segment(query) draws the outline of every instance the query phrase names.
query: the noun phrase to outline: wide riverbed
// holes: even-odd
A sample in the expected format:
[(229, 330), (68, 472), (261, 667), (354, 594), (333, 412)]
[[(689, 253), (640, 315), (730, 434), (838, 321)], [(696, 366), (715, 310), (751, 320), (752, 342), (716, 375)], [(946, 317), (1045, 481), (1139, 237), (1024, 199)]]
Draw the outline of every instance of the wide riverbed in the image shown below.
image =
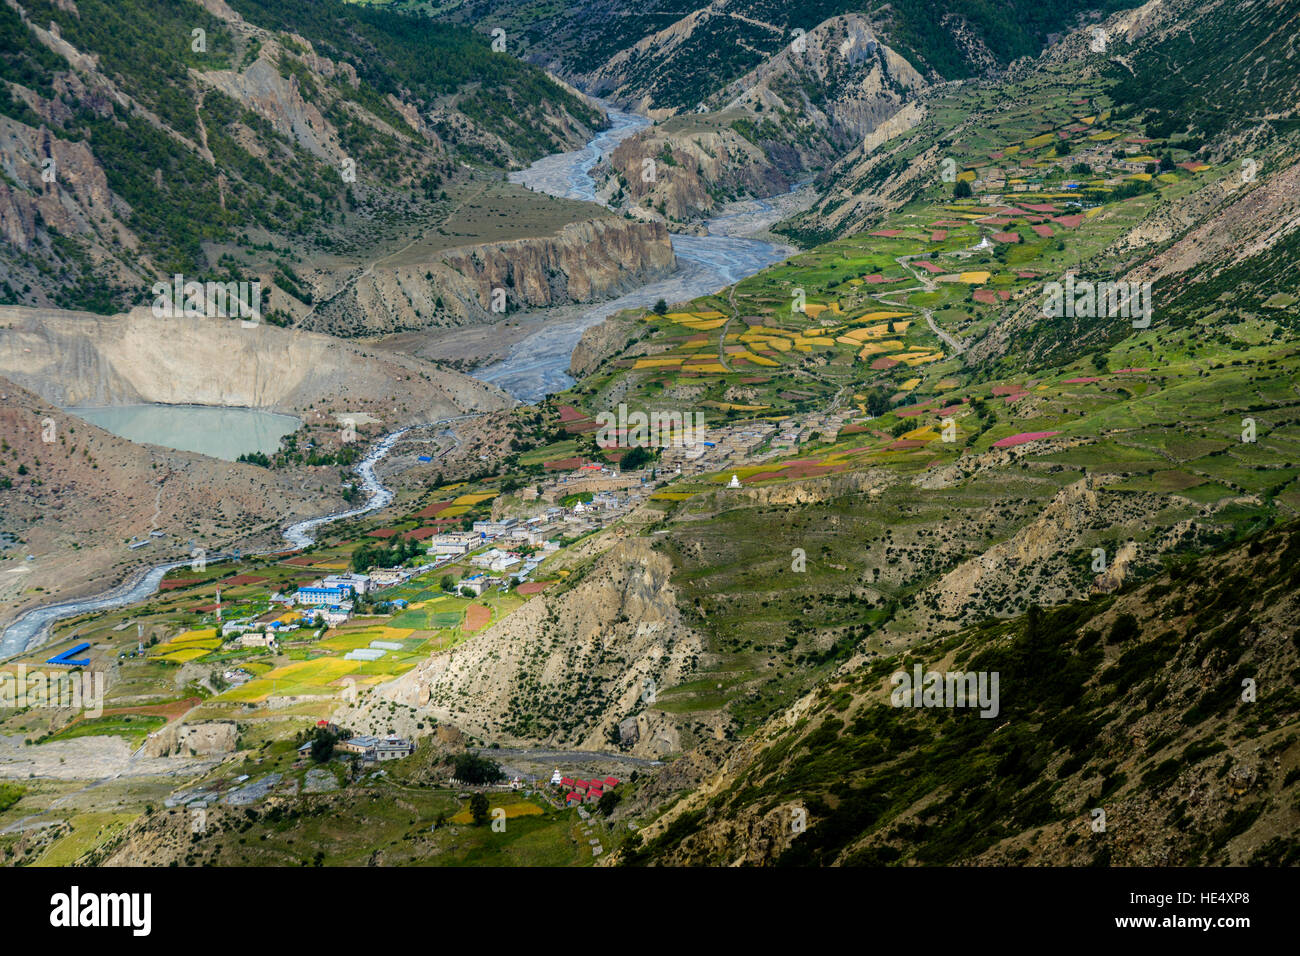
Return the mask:
[[(707, 221), (708, 236), (672, 235), (671, 240), (679, 268), (671, 275), (649, 283), (612, 300), (576, 309), (557, 309), (536, 319), (537, 329), (513, 345), (507, 358), (472, 372), (475, 377), (495, 384), (523, 401), (535, 402), (574, 383), (567, 371), (573, 351), (584, 331), (623, 309), (652, 307), (656, 301), (680, 302), (717, 291), (790, 256), (796, 250), (790, 246), (752, 238), (791, 213), (780, 201), (759, 200), (729, 205), (721, 215)], [(590, 170), (625, 139), (649, 124), (646, 118), (606, 106), (612, 125), (580, 150), (544, 157), (526, 169), (509, 174), (511, 181), (557, 197), (600, 202)]]

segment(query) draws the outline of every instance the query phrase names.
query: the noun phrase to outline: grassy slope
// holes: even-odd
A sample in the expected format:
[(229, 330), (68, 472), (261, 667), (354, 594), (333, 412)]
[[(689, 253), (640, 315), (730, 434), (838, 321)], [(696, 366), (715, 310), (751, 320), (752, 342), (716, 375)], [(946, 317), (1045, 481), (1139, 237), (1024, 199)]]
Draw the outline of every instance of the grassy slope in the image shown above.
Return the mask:
[[(1166, 574), (1119, 594), (969, 629), (946, 639), (917, 645), (906, 657), (866, 663), (824, 681), (794, 725), (776, 720), (756, 736), (749, 759), (717, 795), (671, 812), (673, 827), (627, 861), (724, 864), (741, 847), (694, 836), (738, 819), (771, 819), (776, 807), (805, 807), (810, 823), (776, 861), (789, 864), (980, 863), (1135, 864), (1292, 864), (1300, 859), (1296, 794), (1300, 697), (1295, 690), (1300, 634), (1296, 629), (1300, 524), (1292, 523), (1223, 552), (1178, 563)], [(992, 720), (968, 710), (891, 708), (888, 675), (915, 663), (938, 670), (999, 672), (1001, 712)], [(1106, 810), (1106, 831), (1093, 832), (1093, 807)], [(1243, 702), (1243, 680), (1254, 680), (1258, 699)]]

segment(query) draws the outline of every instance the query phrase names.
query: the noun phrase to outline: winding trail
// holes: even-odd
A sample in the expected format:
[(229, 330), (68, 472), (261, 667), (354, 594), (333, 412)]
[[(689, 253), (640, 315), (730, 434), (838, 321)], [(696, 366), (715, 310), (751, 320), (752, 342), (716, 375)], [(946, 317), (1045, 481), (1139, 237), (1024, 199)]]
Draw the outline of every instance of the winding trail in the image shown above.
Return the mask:
[[(937, 292), (937, 283), (916, 271), (910, 264), (912, 259), (924, 258), (924, 254), (897, 256), (896, 261), (915, 279), (922, 285), (918, 286), (876, 294), (877, 299), (885, 300), (887, 296), (905, 294), (917, 291)], [(967, 346), (950, 334), (942, 330), (934, 320), (933, 311), (925, 307), (902, 303), (888, 303), (903, 308), (915, 309), (923, 313), (930, 330), (957, 354), (963, 353)]]

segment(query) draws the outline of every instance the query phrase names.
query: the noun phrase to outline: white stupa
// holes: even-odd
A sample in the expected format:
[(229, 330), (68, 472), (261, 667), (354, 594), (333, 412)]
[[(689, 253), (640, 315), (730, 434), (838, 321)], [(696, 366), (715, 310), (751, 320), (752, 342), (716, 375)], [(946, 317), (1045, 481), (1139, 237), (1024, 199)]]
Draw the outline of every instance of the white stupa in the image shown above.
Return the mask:
[(733, 474), (727, 486), (729, 488), (740, 488), (741, 486), (740, 482), (737, 475)]

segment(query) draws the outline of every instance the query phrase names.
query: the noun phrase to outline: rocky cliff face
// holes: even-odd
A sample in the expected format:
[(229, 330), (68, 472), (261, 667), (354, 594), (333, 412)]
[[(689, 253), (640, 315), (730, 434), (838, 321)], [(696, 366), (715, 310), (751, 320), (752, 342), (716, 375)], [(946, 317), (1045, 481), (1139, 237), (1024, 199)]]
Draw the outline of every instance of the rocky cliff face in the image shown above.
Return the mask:
[[(748, 73), (709, 96), (700, 105), (703, 115), (679, 115), (626, 140), (611, 157), (608, 172), (615, 182), (605, 192), (622, 201), (635, 216), (687, 220), (709, 213), (722, 199), (745, 195), (768, 196), (784, 191), (809, 170), (820, 170), (847, 153), (871, 149), (900, 130), (896, 117), (908, 112), (903, 130), (915, 122), (915, 100), (929, 82), (899, 54), (882, 42), (868, 20), (856, 14), (829, 18), (801, 37), (797, 49), (789, 43)], [(653, 180), (642, 174), (646, 161), (654, 161)]]
[(238, 736), (238, 725), (233, 721), (205, 721), (191, 724), (172, 723), (148, 738), (144, 745), (144, 754), (151, 757), (179, 756), (208, 756), (234, 752)]
[[(599, 555), (579, 583), (550, 597), (546, 592), (464, 645), (438, 655), (360, 702), (361, 711), (386, 710), (390, 702), (414, 708), (486, 741), (545, 742), (550, 745), (609, 751), (621, 737), (634, 755), (656, 756), (680, 750), (681, 737), (673, 716), (653, 709), (657, 690), (679, 682), (702, 647), (699, 635), (681, 622), (670, 577), (671, 562), (642, 539), (626, 539)], [(348, 726), (364, 724), (363, 714), (350, 710), (335, 715)]]
[(669, 234), (662, 223), (634, 222), (616, 218), (596, 218), (563, 225), (556, 235), (466, 246), (437, 253), (430, 261), (394, 267), (377, 265), (364, 272), (303, 322), (304, 327), (350, 334), (370, 334), (437, 326), (458, 326), (494, 318), (493, 297), (496, 288), (503, 291), (505, 311), (591, 301), (618, 294), (677, 268)]
[(802, 114), (797, 122), (805, 139), (811, 127), (842, 147), (855, 146), (893, 115), (916, 94), (928, 86), (928, 81), (901, 55), (885, 44), (866, 18), (855, 14), (830, 18), (811, 29), (798, 50), (791, 44), (743, 77), (725, 88), (711, 100), (726, 109), (761, 107), (763, 112)]
[(579, 380), (592, 372), (606, 359), (621, 352), (630, 338), (643, 328), (644, 324), (636, 319), (615, 315), (584, 332), (571, 356), (569, 374)]
[[(692, 219), (712, 211), (720, 198), (745, 195), (766, 196), (787, 190), (791, 181), (764, 151), (731, 128), (701, 128), (684, 120), (685, 126), (654, 127), (626, 140), (611, 154), (608, 165), (596, 171), (614, 177), (615, 182), (607, 187), (633, 215), (643, 218), (662, 216), (679, 221)], [(653, 169), (652, 179), (645, 170)]]
[(70, 143), (54, 136), (45, 128), (34, 128), (7, 117), (0, 117), (0, 237), (9, 245), (24, 252), (30, 251), (44, 227), (53, 227), (63, 234), (103, 234), (106, 239), (116, 232), (125, 242), (130, 235), (117, 218), (130, 210), (110, 192), (104, 171), (85, 142)]
[(298, 414), (321, 404), (340, 412), (369, 412), (384, 423), (403, 424), (510, 406), (512, 399), (495, 387), (414, 358), (359, 348), (320, 334), (260, 325), (248, 328), (230, 319), (156, 318), (144, 307), (126, 315), (106, 316), (15, 307), (0, 307), (0, 373), (59, 407), (148, 403), (258, 407)]

